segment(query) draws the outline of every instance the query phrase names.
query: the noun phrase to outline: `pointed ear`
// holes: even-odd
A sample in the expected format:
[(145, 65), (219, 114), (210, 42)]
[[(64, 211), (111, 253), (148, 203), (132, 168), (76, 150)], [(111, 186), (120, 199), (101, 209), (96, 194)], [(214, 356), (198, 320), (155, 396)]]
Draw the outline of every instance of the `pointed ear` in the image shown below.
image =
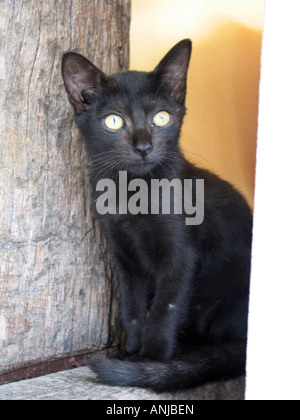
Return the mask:
[(171, 96), (179, 103), (184, 104), (186, 95), (187, 75), (192, 48), (192, 42), (188, 38), (180, 42), (173, 47), (162, 60), (153, 72), (154, 79), (158, 82), (160, 87), (167, 89)]
[(80, 54), (70, 52), (65, 54), (62, 61), (62, 74), (66, 90), (70, 101), (74, 107), (77, 114), (81, 114), (93, 100), (101, 91), (102, 86), (106, 84), (108, 79), (107, 76), (96, 67), (88, 60)]

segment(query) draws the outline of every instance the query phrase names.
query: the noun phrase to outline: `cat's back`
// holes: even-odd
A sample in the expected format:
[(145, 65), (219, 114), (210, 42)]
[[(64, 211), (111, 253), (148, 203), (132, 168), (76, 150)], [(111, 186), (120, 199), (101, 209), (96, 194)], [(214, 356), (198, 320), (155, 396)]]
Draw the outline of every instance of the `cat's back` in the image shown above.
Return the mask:
[(237, 241), (243, 243), (247, 248), (251, 247), (252, 231), (252, 211), (245, 198), (232, 184), (206, 169), (199, 168), (186, 161), (183, 171), (183, 179), (204, 179), (204, 219), (203, 223), (199, 228), (202, 236), (207, 232), (213, 232), (215, 236), (220, 235), (227, 244), (232, 244)]
[(182, 177), (184, 179), (204, 179), (204, 197), (205, 205), (209, 208), (225, 208), (234, 204), (240, 209), (244, 209), (246, 213), (251, 214), (251, 210), (244, 196), (229, 182), (223, 179), (209, 170), (197, 167), (189, 162), (187, 160), (183, 168)]

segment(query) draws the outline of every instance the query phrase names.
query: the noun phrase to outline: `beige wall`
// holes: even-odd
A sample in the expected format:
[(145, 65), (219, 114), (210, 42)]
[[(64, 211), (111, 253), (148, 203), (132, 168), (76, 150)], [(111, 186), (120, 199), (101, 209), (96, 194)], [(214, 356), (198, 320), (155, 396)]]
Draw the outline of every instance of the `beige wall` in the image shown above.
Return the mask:
[(260, 58), (264, 0), (133, 0), (131, 35), (131, 69), (144, 70), (152, 70), (171, 47), (183, 38), (191, 38), (193, 42), (193, 52), (189, 74), (187, 105), (188, 110), (183, 129), (181, 143), (187, 158), (195, 163), (213, 171), (236, 185), (246, 196), (252, 205), (253, 197), (257, 127), (258, 94), (260, 71)]

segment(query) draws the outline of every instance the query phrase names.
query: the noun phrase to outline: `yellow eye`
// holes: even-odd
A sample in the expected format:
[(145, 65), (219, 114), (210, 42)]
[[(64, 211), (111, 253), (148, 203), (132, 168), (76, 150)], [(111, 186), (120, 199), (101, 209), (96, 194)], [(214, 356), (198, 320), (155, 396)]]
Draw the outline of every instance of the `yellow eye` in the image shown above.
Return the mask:
[(163, 127), (170, 123), (171, 117), (169, 113), (165, 111), (161, 111), (155, 115), (153, 119), (153, 123), (158, 127)]
[(109, 115), (105, 120), (105, 123), (106, 127), (112, 130), (118, 130), (122, 128), (124, 123), (122, 118), (120, 116), (112, 114), (113, 115)]

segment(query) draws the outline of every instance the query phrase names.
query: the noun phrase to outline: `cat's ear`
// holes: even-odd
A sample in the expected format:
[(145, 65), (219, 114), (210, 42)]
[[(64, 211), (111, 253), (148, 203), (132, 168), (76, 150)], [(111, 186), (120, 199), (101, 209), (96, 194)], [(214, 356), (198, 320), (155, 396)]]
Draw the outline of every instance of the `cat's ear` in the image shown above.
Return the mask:
[(188, 38), (180, 42), (173, 47), (162, 60), (153, 72), (153, 76), (156, 82), (158, 82), (160, 88), (166, 88), (174, 99), (179, 103), (184, 104), (186, 95), (187, 75), (191, 54), (192, 48), (192, 42)]
[(96, 67), (88, 60), (80, 54), (70, 52), (65, 54), (64, 54), (62, 62), (62, 74), (66, 90), (70, 101), (74, 107), (77, 114), (81, 114), (93, 100), (98, 95), (100, 94), (102, 87), (106, 84), (108, 79), (106, 75)]

